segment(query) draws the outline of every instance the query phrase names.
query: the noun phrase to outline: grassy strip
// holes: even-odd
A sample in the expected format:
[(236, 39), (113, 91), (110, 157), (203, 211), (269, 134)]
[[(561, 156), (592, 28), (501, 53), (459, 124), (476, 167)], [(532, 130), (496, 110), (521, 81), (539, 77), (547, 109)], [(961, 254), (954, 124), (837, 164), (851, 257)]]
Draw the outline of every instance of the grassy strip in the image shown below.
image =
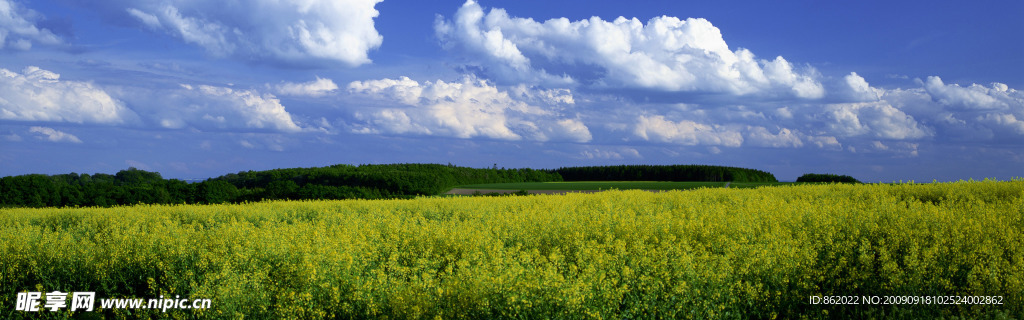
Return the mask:
[(455, 188), (472, 189), (480, 189), (499, 190), (503, 189), (512, 190), (604, 190), (614, 189), (623, 190), (635, 189), (656, 190), (682, 190), (703, 188), (713, 188), (726, 186), (724, 182), (676, 182), (654, 181), (574, 181), (572, 182), (543, 182), (509, 183), (483, 184), (463, 185)]
[(823, 183), (809, 183), (799, 182), (801, 183), (793, 182), (734, 182), (729, 185), (730, 188), (739, 188), (743, 189), (748, 188), (754, 188), (774, 186), (794, 186), (798, 185), (819, 184)]

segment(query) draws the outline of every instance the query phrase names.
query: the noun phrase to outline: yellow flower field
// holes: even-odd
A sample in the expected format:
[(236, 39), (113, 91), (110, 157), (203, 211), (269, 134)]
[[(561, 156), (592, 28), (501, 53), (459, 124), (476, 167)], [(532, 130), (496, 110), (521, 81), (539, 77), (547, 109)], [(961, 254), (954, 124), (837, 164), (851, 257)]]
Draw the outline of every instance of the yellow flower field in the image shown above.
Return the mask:
[[(542, 318), (596, 319), (765, 318), (928, 318), (956, 316), (1018, 319), (1024, 315), (1024, 180), (924, 184), (791, 186), (754, 189), (704, 189), (668, 192), (614, 191), (591, 194), (543, 195), (507, 197), (425, 198), (409, 200), (269, 202), (229, 205), (138, 206), (109, 208), (0, 209), (0, 318), (133, 318), (144, 317), (236, 319), (241, 318), (537, 319)], [(212, 299), (212, 308), (205, 310), (98, 310), (84, 314), (13, 311), (18, 291), (95, 291), (97, 298), (179, 296)], [(999, 296), (1002, 304), (911, 304), (837, 305), (809, 302), (814, 297)]]

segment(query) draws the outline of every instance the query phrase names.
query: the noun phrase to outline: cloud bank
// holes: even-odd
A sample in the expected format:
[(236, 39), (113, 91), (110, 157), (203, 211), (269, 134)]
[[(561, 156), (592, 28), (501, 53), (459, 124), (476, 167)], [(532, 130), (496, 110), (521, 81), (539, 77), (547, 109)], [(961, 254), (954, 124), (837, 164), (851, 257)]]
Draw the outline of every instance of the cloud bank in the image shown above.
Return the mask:
[(11, 48), (17, 50), (29, 50), (33, 43), (37, 43), (49, 45), (53, 45), (61, 43), (61, 39), (48, 29), (36, 27), (36, 22), (39, 18), (38, 14), (32, 10), (19, 6), (18, 3), (8, 0), (0, 0), (0, 49)]
[(634, 134), (644, 140), (677, 144), (690, 146), (699, 145), (704, 145), (738, 147), (743, 144), (743, 138), (740, 132), (718, 125), (703, 124), (688, 120), (674, 121), (668, 120), (663, 116), (640, 116), (635, 126)]
[[(131, 87), (108, 90), (88, 82), (61, 80), (58, 73), (30, 66), (19, 73), (0, 68), (0, 120), (111, 125), (134, 127), (156, 124), (160, 128), (176, 129), (191, 127), (199, 129), (236, 130), (263, 130), (283, 132), (298, 132), (302, 130), (278, 99), (273, 95), (255, 90), (244, 90), (206, 85), (183, 85), (175, 89), (165, 90)], [(314, 83), (285, 85), (286, 91), (293, 89), (306, 94), (319, 94), (324, 86)]]
[(351, 66), (356, 66), (369, 63), (368, 52), (380, 46), (384, 38), (375, 29), (373, 19), (379, 15), (374, 6), (383, 0), (324, 0), (290, 1), (263, 0), (239, 2), (227, 1), (151, 0), (147, 1), (119, 1), (116, 7), (149, 29), (176, 37), (187, 43), (199, 46), (215, 56), (229, 56), (250, 60), (305, 64), (307, 59), (336, 62)]
[(88, 82), (60, 80), (60, 74), (29, 65), (19, 73), (0, 68), (0, 119), (11, 120), (111, 124), (131, 123), (138, 117), (121, 102), (113, 98), (104, 90)]
[(30, 133), (34, 133), (39, 135), (38, 137), (41, 139), (53, 142), (60, 142), (79, 143), (83, 143), (80, 139), (74, 135), (46, 127), (33, 126), (29, 130)]
[(919, 82), (922, 87), (906, 89), (884, 89), (872, 87), (855, 73), (844, 78), (859, 90), (847, 92), (872, 101), (845, 103), (818, 103), (812, 102), (788, 104), (759, 103), (752, 106), (692, 105), (670, 109), (641, 108), (632, 112), (642, 113), (632, 125), (632, 138), (644, 141), (686, 146), (702, 146), (791, 148), (812, 147), (835, 150), (843, 149), (854, 152), (890, 152), (915, 156), (922, 142), (994, 143), (1024, 146), (1024, 93), (997, 82), (987, 86), (975, 84), (965, 87), (955, 84), (946, 84), (937, 76)]
[(338, 86), (330, 79), (316, 77), (316, 80), (302, 83), (297, 83), (285, 82), (275, 87), (278, 93), (282, 95), (299, 96), (320, 97), (331, 93), (338, 90)]
[(275, 96), (257, 91), (206, 85), (194, 85), (182, 84), (179, 89), (163, 91), (153, 93), (139, 92), (145, 94), (154, 94), (161, 97), (161, 102), (144, 106), (141, 101), (136, 104), (138, 108), (147, 110), (151, 121), (164, 128), (173, 129), (192, 127), (197, 129), (243, 131), (257, 130), (293, 133), (302, 131), (301, 127), (293, 120), (292, 116)]
[(377, 101), (389, 101), (406, 105), (401, 108), (377, 108), (367, 112), (357, 113), (357, 118), (364, 121), (355, 131), (361, 133), (411, 134), (464, 138), (479, 137), (502, 140), (560, 141), (587, 142), (593, 139), (589, 130), (579, 119), (566, 116), (558, 112), (559, 106), (540, 107), (518, 99), (541, 101), (559, 101), (564, 105), (571, 105), (573, 101), (566, 91), (550, 91), (518, 88), (519, 99), (485, 81), (468, 77), (459, 82), (429, 81), (421, 83), (406, 77), (398, 79), (387, 79), (351, 82), (347, 88), (351, 93), (360, 94)]
[(610, 22), (595, 16), (587, 20), (573, 21), (563, 18), (538, 22), (530, 18), (510, 17), (504, 9), (495, 8), (486, 13), (477, 2), (468, 0), (449, 21), (439, 16), (435, 23), (435, 30), (443, 45), (464, 55), (487, 70), (487, 74), (502, 82), (521, 82), (550, 85), (586, 85), (609, 88), (634, 88), (674, 92), (707, 92), (737, 95), (757, 95), (815, 99), (824, 97), (825, 91), (814, 68), (795, 66), (780, 56), (773, 59), (757, 59), (751, 51), (744, 49), (731, 50), (723, 38), (720, 30), (705, 19), (682, 19), (666, 16), (656, 17), (644, 23), (635, 18), (620, 17)]

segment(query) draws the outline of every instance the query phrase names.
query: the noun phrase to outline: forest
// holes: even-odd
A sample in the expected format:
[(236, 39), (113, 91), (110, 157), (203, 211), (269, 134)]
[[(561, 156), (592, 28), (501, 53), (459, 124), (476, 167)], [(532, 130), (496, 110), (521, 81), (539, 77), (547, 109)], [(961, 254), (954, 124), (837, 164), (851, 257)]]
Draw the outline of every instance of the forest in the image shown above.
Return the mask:
[(809, 173), (801, 176), (797, 178), (796, 182), (824, 182), (847, 183), (861, 183), (860, 181), (848, 175), (822, 174)]
[(421, 195), (432, 195), (441, 193), (456, 185), (480, 183), (562, 181), (557, 173), (531, 169), (479, 169), (436, 164), (387, 164), (383, 165), (335, 165), (327, 167), (280, 169), (232, 173), (197, 183), (190, 183), (175, 179), (165, 179), (158, 173), (132, 168), (113, 174), (79, 174), (75, 173), (54, 175), (33, 174), (0, 178), (0, 207), (52, 207), (97, 206), (104, 207), (142, 203), (151, 204), (205, 204), (283, 199), (366, 199), (409, 198)]
[(631, 165), (592, 167), (573, 167), (548, 170), (491, 168), (481, 169), (438, 164), (390, 164), (356, 165), (339, 164), (326, 167), (278, 169), (232, 173), (197, 183), (190, 183), (175, 179), (165, 179), (158, 173), (132, 168), (112, 174), (81, 174), (75, 173), (52, 175), (32, 174), (0, 178), (0, 207), (57, 207), (94, 206), (105, 207), (136, 204), (204, 204), (249, 202), (283, 199), (297, 200), (310, 199), (391, 199), (440, 194), (456, 186), (469, 184), (568, 181), (702, 181), (777, 182), (772, 174), (758, 170), (731, 167), (700, 165)]

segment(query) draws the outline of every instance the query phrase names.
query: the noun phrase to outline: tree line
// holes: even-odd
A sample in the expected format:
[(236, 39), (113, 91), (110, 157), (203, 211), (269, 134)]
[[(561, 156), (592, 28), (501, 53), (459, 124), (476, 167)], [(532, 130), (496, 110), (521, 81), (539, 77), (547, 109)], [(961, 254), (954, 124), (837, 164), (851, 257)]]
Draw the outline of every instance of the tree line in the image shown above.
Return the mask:
[(52, 175), (33, 174), (0, 178), (0, 207), (18, 207), (109, 206), (139, 204), (206, 204), (284, 199), (298, 200), (309, 199), (373, 199), (408, 198), (424, 195), (437, 195), (459, 185), (473, 184), (527, 182), (574, 181), (631, 181), (646, 180), (669, 181), (708, 181), (773, 182), (777, 181), (772, 174), (759, 170), (729, 167), (700, 165), (633, 165), (590, 167), (569, 167), (550, 170), (490, 168), (482, 169), (436, 164), (408, 164), (350, 165), (340, 164), (326, 167), (280, 169), (232, 173), (195, 183), (174, 179), (165, 179), (158, 173), (132, 168), (112, 174), (81, 174), (75, 173)]
[(824, 174), (819, 174), (809, 173), (801, 176), (797, 178), (796, 182), (825, 182), (848, 183), (861, 183), (860, 181), (848, 175)]
[(158, 173), (131, 168), (114, 174), (79, 174), (75, 173), (52, 175), (33, 174), (0, 178), (0, 206), (13, 207), (111, 206), (143, 203), (152, 204), (204, 204), (282, 199), (364, 199), (409, 198), (421, 195), (437, 195), (457, 185), (486, 183), (562, 181), (558, 174), (542, 170), (526, 169), (481, 169), (435, 164), (388, 164), (384, 165), (337, 165), (326, 167), (281, 169), (232, 173), (197, 183), (190, 183), (175, 179), (165, 179)]
[(734, 167), (703, 165), (620, 165), (614, 166), (564, 167), (552, 171), (558, 174), (566, 181), (690, 181), (723, 182), (727, 181), (736, 182), (778, 182), (773, 174), (760, 170)]
[(250, 171), (225, 175), (211, 180), (226, 182), (242, 190), (238, 197), (242, 200), (255, 201), (266, 199), (361, 199), (406, 198), (415, 196), (440, 194), (456, 186), (466, 184), (521, 182), (545, 182), (562, 180), (558, 174), (545, 171), (526, 168), (520, 169), (481, 169), (435, 164), (393, 164), (356, 166), (340, 164), (327, 167), (279, 169), (263, 171)]

